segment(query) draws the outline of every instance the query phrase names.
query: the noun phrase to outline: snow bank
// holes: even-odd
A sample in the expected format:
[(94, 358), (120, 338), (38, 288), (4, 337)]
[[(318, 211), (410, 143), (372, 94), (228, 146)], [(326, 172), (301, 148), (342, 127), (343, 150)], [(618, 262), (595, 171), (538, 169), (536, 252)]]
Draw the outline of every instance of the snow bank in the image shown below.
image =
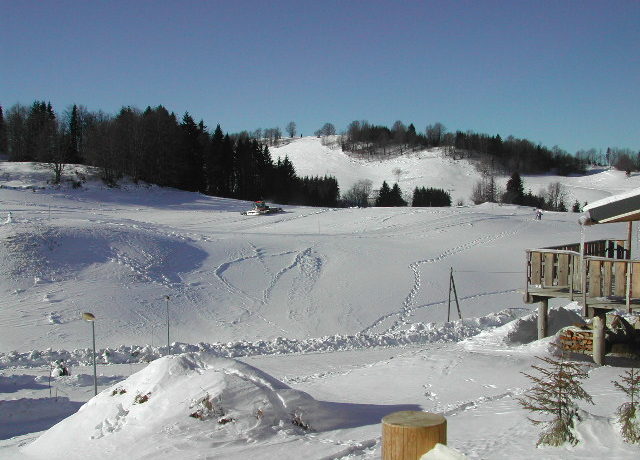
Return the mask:
[(235, 360), (197, 353), (190, 353), (159, 359), (125, 380), (103, 391), (89, 401), (76, 413), (51, 428), (35, 441), (24, 448), (24, 453), (39, 458), (104, 458), (116, 455), (125, 458), (181, 456), (175, 449), (176, 444), (188, 444), (189, 457), (200, 451), (209, 452), (223, 443), (242, 444), (263, 440), (275, 436), (293, 436), (316, 430), (322, 431), (334, 428), (344, 422), (344, 418), (330, 410), (330, 404), (317, 402), (306, 393), (293, 389), (256, 368)]
[[(463, 341), (462, 345), (469, 351), (492, 350), (514, 351), (513, 345), (527, 345), (527, 351), (532, 352), (531, 346), (536, 347), (540, 346), (545, 347), (550, 338), (538, 342), (537, 331), (537, 323), (538, 315), (537, 311), (490, 330), (482, 331), (478, 334)], [(548, 333), (550, 337), (557, 333), (561, 328), (574, 324), (584, 324), (584, 320), (580, 314), (578, 306), (575, 302), (563, 307), (549, 309)]]
[[(200, 343), (196, 344), (174, 343), (171, 348), (173, 353), (200, 352), (222, 357), (236, 357), (273, 354), (327, 352), (359, 349), (373, 347), (397, 346), (439, 342), (457, 342), (476, 335), (484, 331), (498, 327), (513, 321), (516, 316), (513, 310), (509, 309), (477, 318), (453, 321), (442, 324), (430, 323), (414, 323), (406, 330), (401, 330), (379, 334), (335, 335), (302, 340), (279, 337), (271, 341), (241, 341), (222, 343)], [(71, 351), (50, 349), (39, 351), (0, 353), (0, 368), (31, 367), (48, 366), (51, 362), (63, 361), (68, 365), (90, 365), (92, 361), (92, 349), (86, 348)], [(97, 350), (99, 364), (115, 364), (149, 362), (167, 354), (167, 347), (137, 346), (127, 346), (123, 345), (116, 348), (106, 348)]]
[[(537, 340), (537, 329), (538, 313), (535, 312), (518, 319), (506, 327), (507, 333), (505, 338), (507, 344), (526, 344)], [(567, 306), (549, 310), (548, 323), (548, 335), (555, 335), (560, 329), (573, 324), (584, 324), (584, 320), (577, 308), (577, 304), (575, 302)]]

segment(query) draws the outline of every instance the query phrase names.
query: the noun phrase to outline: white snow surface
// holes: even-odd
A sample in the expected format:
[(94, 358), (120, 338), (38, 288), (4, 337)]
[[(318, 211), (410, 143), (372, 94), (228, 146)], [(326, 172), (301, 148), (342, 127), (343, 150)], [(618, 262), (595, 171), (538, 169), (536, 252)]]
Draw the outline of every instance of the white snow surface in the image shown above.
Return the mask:
[[(610, 384), (626, 370), (620, 364), (591, 368), (585, 386), (597, 404), (582, 404), (577, 447), (535, 448), (539, 428), (532, 426), (516, 400), (532, 383), (521, 374), (550, 352), (553, 338), (536, 341), (536, 306), (523, 304), (524, 249), (580, 241), (578, 214), (548, 212), (536, 222), (531, 208), (490, 204), (470, 207), (333, 209), (286, 206), (283, 214), (256, 217), (240, 215), (251, 203), (128, 183), (114, 189), (103, 186), (89, 167), (68, 167), (66, 180), (86, 180), (80, 188), (47, 185), (51, 173), (40, 164), (0, 163), (0, 458), (279, 458), (380, 458), (382, 417), (397, 410), (422, 410), (444, 414), (448, 422), (448, 446), (435, 449), (430, 458), (510, 459), (639, 458), (640, 448), (623, 443), (613, 414), (625, 397)], [(393, 168), (406, 170), (399, 183), (405, 192), (422, 185), (454, 190), (452, 195), (466, 200), (478, 175), (471, 164), (442, 158), (437, 149), (379, 162), (355, 160), (313, 138), (301, 138), (271, 151), (274, 156), (288, 154), (300, 175), (335, 175), (343, 191), (359, 179), (394, 181)], [(525, 176), (525, 187), (535, 191), (559, 179), (580, 203), (638, 188), (640, 179), (604, 169), (581, 177)], [(554, 300), (549, 323), (552, 331), (581, 320), (576, 305)], [(90, 323), (81, 320), (82, 312), (94, 313), (99, 394), (94, 397)], [(625, 237), (625, 224), (588, 227), (586, 239)], [(449, 268), (453, 267), (462, 320), (453, 301), (448, 312)], [(51, 377), (53, 361), (64, 361), (72, 375)], [(167, 306), (172, 357), (167, 348)], [(189, 416), (201, 410), (202, 419)]]

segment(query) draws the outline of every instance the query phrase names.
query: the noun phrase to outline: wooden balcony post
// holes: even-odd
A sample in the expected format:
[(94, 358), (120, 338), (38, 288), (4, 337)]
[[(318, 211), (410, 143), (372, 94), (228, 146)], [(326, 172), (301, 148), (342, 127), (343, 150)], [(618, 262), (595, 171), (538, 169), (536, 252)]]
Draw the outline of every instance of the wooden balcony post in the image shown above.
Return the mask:
[(600, 365), (604, 365), (605, 349), (605, 326), (606, 320), (604, 314), (600, 313), (593, 317), (593, 359), (596, 364)]
[(538, 309), (538, 340), (542, 339), (548, 336), (548, 298), (546, 298), (539, 302)]
[(627, 309), (630, 309), (631, 295), (632, 273), (633, 264), (629, 262), (625, 262), (626, 268), (626, 272), (625, 295), (625, 301)]
[(580, 257), (580, 263), (581, 283), (583, 306), (583, 316), (586, 316), (588, 311), (587, 306), (587, 294), (586, 290), (587, 286), (587, 278), (586, 280), (587, 268), (585, 258), (585, 226), (581, 225)]
[(588, 273), (587, 264), (587, 260), (582, 257), (581, 264), (581, 269), (582, 277), (581, 281), (583, 308), (583, 316), (587, 316), (588, 311), (587, 302), (587, 271)]

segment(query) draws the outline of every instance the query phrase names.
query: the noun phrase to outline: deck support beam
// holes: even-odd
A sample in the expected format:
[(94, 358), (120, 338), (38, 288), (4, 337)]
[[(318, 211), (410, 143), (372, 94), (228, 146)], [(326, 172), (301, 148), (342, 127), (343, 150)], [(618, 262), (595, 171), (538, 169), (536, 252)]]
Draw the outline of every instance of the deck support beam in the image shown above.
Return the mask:
[(593, 358), (594, 362), (598, 365), (604, 365), (605, 349), (605, 327), (606, 319), (604, 314), (600, 314), (593, 317)]
[(538, 309), (538, 340), (542, 339), (548, 336), (548, 305), (549, 301), (548, 298), (544, 298), (539, 302)]

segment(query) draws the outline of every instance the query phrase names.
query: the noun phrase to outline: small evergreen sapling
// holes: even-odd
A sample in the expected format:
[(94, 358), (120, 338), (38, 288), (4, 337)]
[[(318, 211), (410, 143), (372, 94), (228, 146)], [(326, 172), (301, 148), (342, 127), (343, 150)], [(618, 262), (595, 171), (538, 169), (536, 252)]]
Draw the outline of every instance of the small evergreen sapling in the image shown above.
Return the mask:
[(543, 424), (543, 429), (537, 442), (537, 446), (543, 445), (558, 446), (568, 442), (574, 445), (578, 442), (572, 431), (575, 420), (579, 420), (577, 409), (576, 400), (582, 400), (593, 404), (592, 397), (581, 387), (581, 381), (588, 376), (584, 364), (565, 361), (564, 355), (558, 360), (548, 357), (536, 357), (548, 366), (531, 365), (542, 375), (533, 375), (523, 372), (523, 374), (535, 384), (523, 397), (518, 399), (522, 407), (527, 410), (553, 416), (548, 420), (538, 420), (528, 417), (534, 425)]
[(622, 391), (629, 397), (629, 401), (622, 404), (616, 411), (617, 419), (621, 426), (621, 434), (625, 441), (629, 443), (640, 443), (640, 417), (637, 416), (640, 414), (640, 371), (634, 368), (632, 368), (624, 373), (620, 378), (622, 382), (614, 381), (612, 382), (618, 389)]

